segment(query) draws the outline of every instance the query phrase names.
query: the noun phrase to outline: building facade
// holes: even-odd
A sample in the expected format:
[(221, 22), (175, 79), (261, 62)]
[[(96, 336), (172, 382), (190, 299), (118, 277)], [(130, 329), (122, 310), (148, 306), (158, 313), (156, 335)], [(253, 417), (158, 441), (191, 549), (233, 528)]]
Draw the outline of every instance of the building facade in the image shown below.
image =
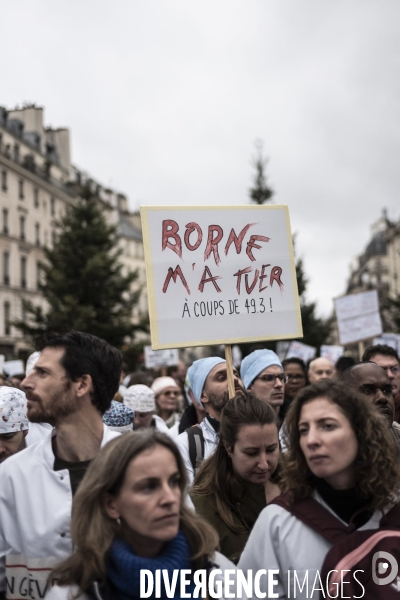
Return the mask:
[(375, 289), (384, 294), (388, 293), (390, 286), (390, 275), (388, 249), (386, 239), (386, 235), (394, 228), (394, 224), (387, 217), (386, 211), (384, 210), (381, 217), (371, 226), (371, 238), (362, 254), (352, 264), (348, 281), (346, 293), (353, 293), (363, 291), (370, 289)]
[(400, 297), (400, 220), (385, 234), (385, 239), (387, 246), (389, 277), (389, 296), (394, 299)]
[(393, 222), (388, 219), (386, 210), (383, 210), (381, 218), (371, 226), (371, 238), (364, 251), (356, 260), (351, 267), (350, 275), (348, 280), (346, 293), (354, 293), (374, 289), (378, 291), (383, 330), (388, 333), (395, 332), (395, 325), (393, 321), (393, 308), (390, 303), (389, 298), (395, 298), (400, 292), (400, 223)]
[(144, 257), (140, 221), (137, 216), (129, 212), (126, 196), (104, 187), (95, 181), (86, 173), (71, 164), (69, 130), (65, 128), (44, 128), (42, 108), (31, 105), (9, 111), (0, 106), (0, 353), (8, 359), (15, 357), (27, 347), (21, 333), (11, 323), (17, 319), (24, 319), (22, 300), (26, 298), (44, 306), (45, 302), (39, 289), (41, 278), (40, 264), (43, 260), (43, 247), (52, 245), (55, 220), (63, 216), (68, 207), (77, 201), (76, 186), (90, 183), (108, 221), (116, 225), (122, 250), (121, 260), (125, 270), (138, 270), (138, 281), (133, 285), (140, 285), (143, 289), (139, 302), (132, 317), (136, 321), (147, 313)]

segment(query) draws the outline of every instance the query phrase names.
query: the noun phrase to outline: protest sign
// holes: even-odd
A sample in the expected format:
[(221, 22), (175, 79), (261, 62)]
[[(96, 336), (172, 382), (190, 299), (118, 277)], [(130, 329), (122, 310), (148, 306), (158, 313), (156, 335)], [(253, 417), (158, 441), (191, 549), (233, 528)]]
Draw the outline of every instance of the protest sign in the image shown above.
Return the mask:
[(151, 346), (144, 346), (145, 356), (145, 367), (149, 369), (156, 368), (172, 366), (179, 364), (179, 354), (177, 349), (157, 350), (156, 351), (152, 350)]
[(371, 290), (371, 291), (352, 294), (335, 299), (335, 307), (339, 333), (340, 343), (344, 345), (347, 344), (361, 341), (382, 334), (382, 326), (379, 311), (379, 304), (377, 290)]
[(13, 360), (11, 361), (5, 361), (3, 364), (3, 370), (5, 374), (9, 377), (11, 377), (16, 374), (21, 374), (25, 372), (25, 369), (24, 364), (22, 360)]
[(399, 353), (400, 353), (400, 336), (399, 334), (387, 333), (382, 333), (381, 337), (374, 338), (373, 343), (375, 345), (379, 344), (383, 345), (387, 345), (393, 348)]
[(288, 210), (286, 206), (271, 206), (199, 207), (142, 207), (141, 212), (148, 290), (152, 348), (156, 349), (225, 344), (302, 337), (301, 319)]
[(278, 341), (276, 345), (276, 353), (281, 361), (285, 359), (287, 351), (288, 351), (290, 345), (290, 341)]
[(307, 364), (308, 360), (309, 361), (316, 357), (317, 348), (295, 341), (291, 341), (285, 358), (300, 358), (303, 362)]
[(344, 347), (337, 345), (322, 345), (320, 349), (320, 356), (327, 359), (334, 365), (335, 365), (337, 361), (344, 353)]
[(239, 346), (236, 345), (232, 347), (232, 354), (233, 366), (238, 369), (240, 368), (242, 360), (242, 353)]

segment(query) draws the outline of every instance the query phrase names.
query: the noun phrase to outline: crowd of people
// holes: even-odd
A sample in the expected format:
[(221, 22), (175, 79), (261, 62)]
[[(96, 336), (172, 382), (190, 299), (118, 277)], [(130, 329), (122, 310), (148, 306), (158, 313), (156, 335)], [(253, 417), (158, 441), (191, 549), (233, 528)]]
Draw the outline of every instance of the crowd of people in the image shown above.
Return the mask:
[[(311, 598), (340, 597), (390, 598), (400, 590), (397, 572), (385, 587), (377, 578), (371, 555), (386, 541), (395, 557), (400, 555), (400, 366), (398, 352), (387, 345), (368, 346), (359, 363), (344, 356), (335, 365), (319, 356), (306, 365), (298, 357), (281, 361), (273, 351), (259, 348), (244, 358), (239, 371), (228, 372), (227, 361), (215, 355), (171, 368), (167, 373), (144, 371), (129, 373), (119, 351), (104, 341), (84, 332), (46, 335), (28, 362), (25, 376), (16, 382), (0, 381), (0, 598), (61, 600), (123, 600), (143, 598), (143, 570), (155, 584), (145, 597), (156, 598), (204, 597), (204, 585), (212, 580), (218, 598), (232, 597), (225, 575), (251, 571), (251, 585), (241, 597)], [(233, 379), (235, 394), (229, 398), (227, 378)]]

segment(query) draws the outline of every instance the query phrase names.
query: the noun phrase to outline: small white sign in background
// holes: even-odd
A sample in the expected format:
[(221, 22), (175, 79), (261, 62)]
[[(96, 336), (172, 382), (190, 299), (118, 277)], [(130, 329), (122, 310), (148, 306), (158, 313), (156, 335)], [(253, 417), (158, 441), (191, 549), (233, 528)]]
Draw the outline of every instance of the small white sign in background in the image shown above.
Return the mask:
[(374, 338), (373, 343), (373, 345), (379, 344), (383, 345), (387, 345), (393, 348), (400, 354), (400, 336), (399, 334), (387, 333), (383, 333), (380, 337), (376, 338)]
[(379, 304), (378, 295), (375, 289), (370, 291), (352, 294), (335, 299), (335, 307), (339, 333), (340, 343), (343, 345), (360, 341), (380, 335), (382, 332), (382, 325), (379, 310)]
[(285, 358), (294, 358), (294, 357), (302, 359), (306, 365), (309, 361), (315, 358), (317, 352), (317, 348), (295, 341), (291, 341)]
[(24, 364), (22, 360), (14, 360), (10, 361), (5, 361), (3, 364), (3, 368), (4, 372), (9, 376), (7, 377), (11, 377), (16, 374), (21, 374), (25, 372), (25, 369)]
[(344, 353), (344, 347), (337, 345), (322, 345), (320, 349), (320, 353), (321, 357), (325, 358), (330, 361), (334, 366), (337, 361)]
[(173, 349), (159, 350), (156, 351), (152, 350), (151, 346), (144, 346), (145, 354), (145, 367), (149, 369), (154, 368), (173, 366), (177, 365), (179, 362), (179, 353), (177, 349)]

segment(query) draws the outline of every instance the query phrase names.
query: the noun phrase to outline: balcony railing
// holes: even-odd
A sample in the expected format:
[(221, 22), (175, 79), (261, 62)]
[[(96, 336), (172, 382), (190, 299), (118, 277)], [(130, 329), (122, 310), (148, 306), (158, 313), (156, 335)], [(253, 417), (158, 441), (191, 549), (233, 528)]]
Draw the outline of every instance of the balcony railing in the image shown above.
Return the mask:
[(51, 162), (47, 161), (44, 169), (35, 164), (34, 155), (26, 155), (23, 157), (15, 160), (9, 144), (6, 145), (0, 142), (0, 154), (38, 176), (38, 177), (52, 185), (71, 197), (75, 197), (76, 195), (74, 189), (57, 180), (50, 175), (51, 167)]

